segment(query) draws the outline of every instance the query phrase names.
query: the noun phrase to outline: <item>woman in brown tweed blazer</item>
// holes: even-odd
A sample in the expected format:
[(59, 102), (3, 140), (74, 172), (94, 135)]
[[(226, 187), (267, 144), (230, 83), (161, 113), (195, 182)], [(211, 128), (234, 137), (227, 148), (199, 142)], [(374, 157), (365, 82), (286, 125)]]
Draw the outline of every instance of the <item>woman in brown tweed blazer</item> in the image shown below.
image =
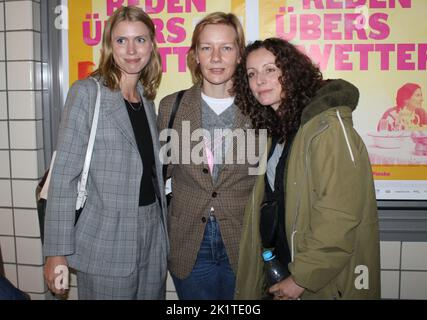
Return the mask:
[[(236, 160), (237, 148), (235, 144), (228, 149), (223, 139), (215, 139), (214, 129), (238, 129), (242, 131), (250, 126), (250, 120), (242, 115), (234, 103), (234, 96), (231, 91), (234, 72), (244, 49), (245, 43), (243, 29), (236, 15), (217, 12), (207, 16), (199, 22), (195, 28), (187, 60), (192, 74), (194, 85), (185, 92), (176, 115), (173, 128), (179, 137), (179, 141), (171, 140), (170, 147), (178, 147), (182, 158), (169, 165), (168, 174), (172, 179), (173, 196), (168, 219), (168, 224), (171, 247), (168, 264), (178, 295), (180, 299), (232, 299), (235, 282), (235, 275), (244, 208), (254, 183), (254, 177), (248, 174), (249, 167), (247, 157), (238, 164)], [(160, 103), (158, 122), (160, 130), (167, 128), (171, 113), (171, 109), (176, 99), (177, 92), (164, 98)], [(192, 135), (198, 130), (205, 129), (198, 141), (191, 141), (185, 134), (187, 127)], [(199, 157), (199, 149), (203, 154), (202, 161), (197, 162), (190, 154), (190, 150)], [(233, 156), (233, 162), (223, 161), (228, 150)], [(223, 151), (221, 156), (218, 150)]]

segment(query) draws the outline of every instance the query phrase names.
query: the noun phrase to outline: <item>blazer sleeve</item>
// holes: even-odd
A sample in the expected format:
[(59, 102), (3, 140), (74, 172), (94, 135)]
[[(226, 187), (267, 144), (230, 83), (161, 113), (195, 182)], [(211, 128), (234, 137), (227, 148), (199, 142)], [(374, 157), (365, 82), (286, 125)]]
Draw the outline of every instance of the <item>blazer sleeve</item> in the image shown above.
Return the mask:
[(340, 143), (339, 139), (344, 139), (342, 129), (337, 121), (312, 141), (310, 148), (310, 164), (308, 170), (310, 184), (311, 201), (309, 225), (302, 234), (297, 234), (299, 244), (294, 260), (289, 266), (290, 271), (296, 283), (309, 290), (315, 292), (322, 288), (340, 273), (348, 262), (356, 248), (354, 248), (356, 229), (360, 222), (364, 203), (363, 192), (366, 173), (362, 172), (366, 166), (360, 162), (367, 160), (361, 157), (362, 147), (355, 131), (347, 125), (346, 128), (355, 160), (354, 164), (351, 158), (345, 142)]
[(49, 186), (45, 222), (45, 234), (43, 252), (44, 256), (66, 256), (74, 253), (74, 235), (75, 207), (77, 196), (77, 184), (83, 167), (85, 155), (88, 143), (91, 125), (91, 115), (90, 108), (91, 98), (97, 91), (89, 93), (89, 88), (91, 80), (78, 81), (70, 88), (62, 114), (61, 119), (58, 136), (57, 149), (57, 153), (51, 176), (51, 181)]

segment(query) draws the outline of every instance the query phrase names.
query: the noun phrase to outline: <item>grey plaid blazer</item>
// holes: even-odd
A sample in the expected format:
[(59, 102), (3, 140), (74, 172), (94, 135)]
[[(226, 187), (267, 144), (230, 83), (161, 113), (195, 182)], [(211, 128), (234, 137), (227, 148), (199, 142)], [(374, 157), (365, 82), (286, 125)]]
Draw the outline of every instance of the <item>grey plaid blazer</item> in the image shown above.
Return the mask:
[[(217, 182), (213, 183), (206, 162), (201, 164), (190, 164), (168, 165), (168, 172), (172, 178), (172, 187), (173, 195), (168, 218), (169, 237), (171, 246), (168, 267), (172, 274), (179, 278), (183, 279), (189, 275), (195, 263), (200, 246), (202, 241), (208, 213), (212, 205), (215, 209), (215, 215), (219, 223), (224, 244), (233, 270), (237, 270), (239, 244), (241, 236), (245, 206), (254, 185), (256, 176), (247, 175), (249, 166), (246, 158), (244, 164), (222, 164)], [(190, 121), (190, 132), (202, 127), (201, 94), (200, 86), (195, 85), (185, 92), (176, 115), (173, 128), (177, 131), (182, 141), (182, 135), (183, 121)], [(177, 92), (164, 98), (160, 103), (158, 121), (159, 130), (167, 128), (173, 104), (176, 98)], [(237, 111), (234, 123), (233, 129), (240, 128), (244, 129), (251, 128), (250, 119)], [(233, 159), (237, 159), (236, 143), (233, 143)], [(192, 141), (190, 146), (192, 150), (201, 141)]]
[[(45, 224), (44, 256), (65, 256), (70, 266), (80, 271), (95, 274), (102, 274), (106, 276), (127, 276), (136, 268), (137, 246), (137, 219), (139, 200), (140, 184), (143, 171), (143, 167), (131, 124), (121, 92), (111, 90), (101, 84), (101, 107), (87, 186), (88, 198), (82, 213), (76, 225), (74, 226), (77, 191), (77, 183), (82, 170), (94, 111), (97, 89), (95, 82), (90, 79), (76, 81), (70, 89), (62, 115), (58, 138), (57, 153), (49, 188)], [(153, 180), (162, 209), (162, 217), (166, 240), (169, 249), (166, 226), (166, 205), (162, 174), (162, 166), (159, 160), (159, 142), (153, 102), (143, 98), (146, 113), (153, 141), (155, 158), (156, 174)], [(138, 83), (138, 90), (143, 97), (143, 86)]]

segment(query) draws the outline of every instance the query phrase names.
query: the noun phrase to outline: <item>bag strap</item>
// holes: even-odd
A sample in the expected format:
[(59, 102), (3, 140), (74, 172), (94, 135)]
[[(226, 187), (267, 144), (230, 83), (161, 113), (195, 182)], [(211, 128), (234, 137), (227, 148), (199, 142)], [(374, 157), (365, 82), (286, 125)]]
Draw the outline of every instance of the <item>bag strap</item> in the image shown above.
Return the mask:
[[(169, 120), (168, 126), (167, 129), (172, 129), (174, 123), (175, 117), (181, 102), (183, 95), (184, 94), (186, 90), (182, 90), (180, 91), (179, 91), (174, 102)], [(168, 164), (164, 164), (163, 167), (163, 177), (166, 182), (166, 177)], [(170, 142), (171, 138), (171, 134), (167, 136), (166, 144)]]
[(98, 123), (99, 113), (100, 109), (101, 91), (100, 84), (95, 78), (91, 77), (92, 80), (96, 82), (97, 88), (97, 93), (95, 107), (94, 115), (92, 120), (92, 124), (87, 148), (85, 158), (83, 169), (80, 182), (76, 204), (76, 210), (82, 208), (86, 199), (86, 187), (89, 170), (90, 165), (93, 151), (94, 144)]

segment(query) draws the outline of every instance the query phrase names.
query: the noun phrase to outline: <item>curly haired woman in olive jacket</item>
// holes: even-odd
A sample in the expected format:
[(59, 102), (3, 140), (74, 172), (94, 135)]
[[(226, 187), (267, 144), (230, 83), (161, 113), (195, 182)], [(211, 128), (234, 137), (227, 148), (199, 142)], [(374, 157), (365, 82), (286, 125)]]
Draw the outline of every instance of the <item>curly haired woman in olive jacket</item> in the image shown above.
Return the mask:
[(288, 267), (289, 276), (268, 289), (275, 299), (374, 299), (380, 297), (380, 274), (378, 220), (372, 174), (366, 147), (352, 125), (352, 114), (358, 102), (359, 95), (358, 88), (343, 80), (324, 81), (320, 72), (310, 59), (285, 40), (272, 38), (262, 41), (257, 41), (247, 47), (237, 74), (235, 83), (236, 103), (252, 120), (254, 127), (268, 129), (272, 139), (267, 166), (266, 180), (260, 175), (246, 209), (240, 252), (235, 297), (239, 299), (254, 299), (263, 297), (265, 288), (261, 255), (263, 249), (259, 229), (255, 228), (260, 222), (260, 205), (266, 195), (274, 196), (279, 206), (279, 231), (274, 246), (282, 263)]

